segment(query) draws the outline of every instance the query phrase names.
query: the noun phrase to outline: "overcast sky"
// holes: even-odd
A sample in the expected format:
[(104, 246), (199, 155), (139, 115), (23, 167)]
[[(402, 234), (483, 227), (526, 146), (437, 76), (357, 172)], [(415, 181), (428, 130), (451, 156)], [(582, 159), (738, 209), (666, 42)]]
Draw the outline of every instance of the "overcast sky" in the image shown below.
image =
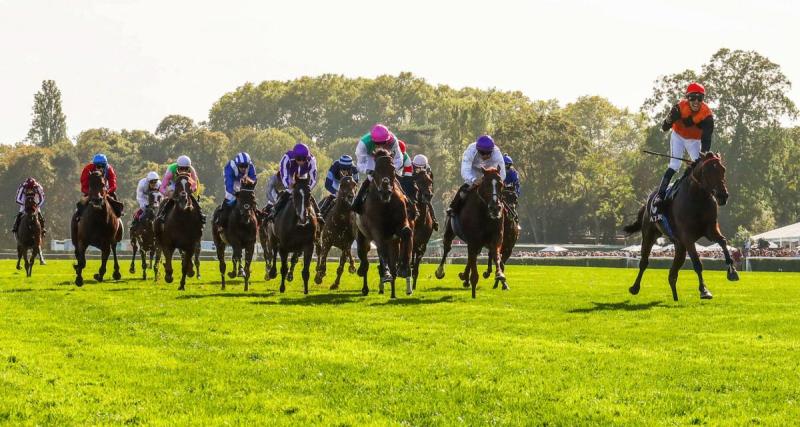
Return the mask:
[(691, 68), (697, 69), (721, 47), (758, 51), (780, 65), (794, 85), (790, 97), (800, 103), (800, 6), (791, 1), (561, 1), (374, 1), (184, 1), (62, 1), (0, 0), (0, 143), (14, 143), (24, 138), (30, 125), (33, 96), (44, 79), (54, 79), (61, 90), (70, 138), (86, 128), (100, 127), (154, 130), (160, 119), (169, 114), (182, 114), (204, 121), (214, 100), (244, 83), (330, 73), (368, 77), (410, 71), (434, 84), (520, 90), (533, 99), (559, 99), (563, 104), (585, 94), (602, 95), (618, 105), (638, 109), (658, 76)]

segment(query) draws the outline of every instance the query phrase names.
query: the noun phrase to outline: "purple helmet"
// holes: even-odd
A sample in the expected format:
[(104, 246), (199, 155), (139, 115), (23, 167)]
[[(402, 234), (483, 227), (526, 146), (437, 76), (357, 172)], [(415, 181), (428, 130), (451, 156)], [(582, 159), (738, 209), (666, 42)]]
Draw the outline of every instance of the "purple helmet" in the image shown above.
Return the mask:
[(381, 124), (377, 124), (370, 130), (370, 135), (373, 142), (380, 143), (387, 142), (392, 139), (392, 134), (385, 125)]
[(310, 155), (310, 151), (308, 146), (301, 143), (297, 143), (292, 149), (290, 157), (293, 159), (306, 160)]
[(487, 135), (482, 135), (476, 139), (476, 147), (478, 151), (486, 152), (490, 152), (494, 150), (495, 144), (491, 136)]

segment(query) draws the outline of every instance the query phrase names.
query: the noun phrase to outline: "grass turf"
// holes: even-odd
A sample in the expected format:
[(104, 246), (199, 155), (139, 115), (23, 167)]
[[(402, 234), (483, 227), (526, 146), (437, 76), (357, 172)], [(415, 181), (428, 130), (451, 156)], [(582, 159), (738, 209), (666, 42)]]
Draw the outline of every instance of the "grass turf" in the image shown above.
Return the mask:
[[(342, 291), (329, 292), (330, 274), (323, 286), (310, 285), (311, 294), (303, 296), (299, 273), (284, 295), (276, 293), (278, 283), (262, 281), (263, 263), (256, 264), (257, 279), (248, 293), (243, 293), (240, 279), (221, 293), (215, 263), (203, 262), (203, 280), (192, 279), (183, 293), (176, 286), (125, 278), (120, 281), (74, 287), (71, 262), (53, 260), (46, 267), (36, 265), (31, 280), (13, 269), (13, 262), (0, 260), (0, 421), (16, 424), (315, 424), (338, 425), (387, 424), (433, 425), (465, 424), (787, 424), (800, 418), (800, 325), (797, 321), (800, 275), (791, 273), (743, 273), (740, 283), (726, 283), (723, 272), (705, 273), (715, 300), (700, 301), (692, 271), (681, 271), (678, 302), (672, 302), (665, 269), (646, 272), (640, 296), (626, 293), (635, 276), (635, 269), (617, 269), (509, 266), (510, 293), (491, 289), (489, 280), (482, 281), (475, 301), (455, 278), (460, 266), (450, 265), (444, 281), (433, 279), (433, 266), (424, 266), (419, 291), (407, 298), (400, 282), (396, 302), (374, 292), (362, 298), (358, 278), (345, 273)], [(90, 279), (98, 264), (91, 260), (85, 276)]]

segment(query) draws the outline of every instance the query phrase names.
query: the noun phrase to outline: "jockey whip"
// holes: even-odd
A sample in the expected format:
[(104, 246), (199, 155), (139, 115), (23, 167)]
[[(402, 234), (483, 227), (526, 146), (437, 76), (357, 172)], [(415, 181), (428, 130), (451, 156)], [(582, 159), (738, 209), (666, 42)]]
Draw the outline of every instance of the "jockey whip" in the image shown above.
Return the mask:
[(685, 159), (681, 157), (676, 157), (664, 154), (651, 151), (647, 150), (642, 150), (642, 152), (649, 154), (672, 159), (676, 159), (687, 163), (692, 163), (692, 161), (690, 160)]

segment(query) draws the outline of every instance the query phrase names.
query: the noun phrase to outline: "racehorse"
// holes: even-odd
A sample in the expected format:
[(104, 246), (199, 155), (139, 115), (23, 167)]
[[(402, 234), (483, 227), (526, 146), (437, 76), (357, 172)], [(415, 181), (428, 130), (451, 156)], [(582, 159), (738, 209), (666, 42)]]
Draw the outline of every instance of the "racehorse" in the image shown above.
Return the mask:
[[(504, 216), (503, 237), (503, 241), (501, 247), (501, 266), (505, 269), (506, 262), (510, 257), (513, 251), (514, 246), (518, 240), (520, 232), (518, 225), (508, 212), (507, 208)], [(516, 205), (517, 201), (517, 194), (512, 186), (506, 186), (503, 191), (503, 201), (506, 206)], [(483, 278), (486, 279), (492, 274), (492, 258), (487, 258), (487, 269), (483, 274)], [(500, 281), (496, 278), (493, 288), (497, 288)], [(503, 282), (503, 290), (509, 290), (507, 283)]]
[(351, 248), (355, 238), (355, 216), (351, 210), (351, 206), (356, 193), (357, 182), (350, 176), (344, 176), (340, 181), (339, 187), (331, 208), (325, 217), (325, 223), (316, 247), (317, 251), (317, 267), (314, 281), (317, 285), (321, 284), (326, 273), (326, 267), (327, 257), (331, 247), (337, 247), (341, 252), (338, 267), (336, 271), (337, 276), (334, 282), (330, 287), (331, 290), (338, 289), (345, 262), (349, 257), (350, 265), (350, 273), (356, 272), (351, 252)]
[(385, 149), (379, 148), (374, 150), (375, 162), (375, 169), (367, 191), (362, 214), (357, 214), (356, 221), (358, 231), (356, 239), (360, 264), (357, 271), (359, 276), (363, 278), (362, 295), (368, 295), (367, 273), (369, 268), (368, 253), (371, 241), (376, 244), (379, 259), (380, 295), (384, 292), (384, 283), (391, 283), (391, 298), (396, 298), (395, 287), (396, 276), (406, 278), (406, 294), (410, 296), (413, 292), (411, 281), (410, 263), (413, 235), (413, 220), (408, 217), (408, 200), (401, 191), (397, 182), (391, 153)]
[(427, 248), (427, 245), (433, 232), (433, 221), (431, 200), (433, 199), (433, 180), (429, 173), (425, 171), (415, 171), (413, 175), (415, 190), (415, 194), (410, 196), (417, 206), (418, 216), (415, 222), (413, 240), (412, 258), (411, 262), (413, 289), (416, 290), (420, 264)]
[(269, 243), (269, 230), (271, 222), (269, 219), (268, 207), (265, 208), (256, 212), (259, 223), (258, 226), (258, 235), (263, 257), (265, 262), (265, 271), (264, 280), (270, 280), (269, 274), (272, 258), (271, 246)]
[(193, 277), (195, 273), (193, 263), (193, 258), (199, 249), (202, 236), (203, 224), (200, 210), (195, 207), (192, 192), (191, 179), (188, 174), (179, 174), (175, 186), (172, 196), (175, 205), (166, 217), (163, 223), (157, 222), (154, 228), (157, 240), (164, 256), (165, 278), (166, 283), (172, 283), (173, 279), (172, 257), (175, 249), (180, 250), (182, 261), (182, 273), (179, 290), (185, 290), (186, 277)]
[[(727, 246), (727, 241), (720, 231), (718, 221), (718, 206), (724, 206), (728, 198), (725, 175), (725, 169), (720, 156), (714, 153), (708, 153), (696, 161), (694, 165), (687, 171), (688, 179), (684, 179), (677, 183), (676, 192), (672, 201), (666, 209), (668, 221), (674, 236), (670, 236), (674, 244), (675, 252), (668, 278), (674, 301), (678, 300), (676, 284), (679, 271), (683, 264), (688, 253), (699, 280), (700, 298), (711, 299), (712, 295), (705, 284), (702, 275), (703, 267), (695, 246), (697, 240), (704, 237), (719, 244), (722, 249), (727, 267), (727, 279), (732, 282), (739, 279)], [(635, 295), (639, 293), (643, 274), (648, 265), (650, 252), (657, 238), (664, 233), (657, 223), (652, 221), (650, 213), (655, 193), (650, 194), (647, 203), (639, 209), (636, 222), (623, 228), (629, 234), (642, 231), (641, 255), (638, 274), (634, 284), (629, 288), (630, 293)]]
[[(254, 191), (255, 183), (248, 179), (243, 179), (240, 190), (235, 194), (236, 202), (227, 218), (227, 222), (222, 230), (217, 227), (213, 228), (213, 239), (215, 244), (221, 277), (221, 288), (225, 290), (225, 274), (226, 270), (225, 251), (227, 245), (232, 246), (232, 270), (228, 275), (232, 279), (238, 275), (244, 278), (244, 291), (249, 290), (250, 266), (255, 248), (255, 244), (258, 237), (258, 219), (256, 214), (257, 206)], [(242, 265), (242, 253), (243, 249), (245, 253), (244, 267)]]
[(106, 269), (109, 253), (113, 253), (114, 271), (112, 276), (114, 280), (119, 280), (121, 276), (116, 251), (116, 244), (121, 241), (123, 228), (121, 221), (113, 208), (106, 190), (106, 183), (103, 174), (99, 171), (94, 171), (89, 174), (89, 190), (87, 203), (80, 216), (74, 216), (71, 226), (71, 237), (75, 249), (76, 263), (74, 267), (76, 271), (76, 286), (83, 286), (82, 270), (86, 267), (85, 253), (89, 246), (94, 246), (101, 250), (101, 267), (94, 277), (98, 282), (102, 282)]
[(149, 254), (149, 265), (154, 269), (154, 280), (158, 280), (158, 264), (160, 260), (160, 252), (156, 240), (153, 226), (159, 206), (159, 198), (156, 197), (154, 191), (150, 191), (148, 195), (148, 203), (135, 226), (130, 228), (130, 238), (132, 250), (132, 258), (129, 271), (132, 275), (136, 272), (135, 263), (136, 255), (140, 250), (142, 274), (142, 279), (146, 280), (147, 276), (146, 271), (148, 267), (148, 259), (147, 255)]
[[(16, 235), (18, 258), (16, 269), (20, 271), (21, 267), (20, 263), (24, 258), (24, 264), (27, 278), (31, 276), (35, 258), (40, 255), (43, 236), (43, 225), (39, 220), (39, 208), (36, 202), (35, 194), (29, 192), (25, 197), (23, 214), (20, 220)], [(28, 258), (28, 251), (30, 251), (30, 258)]]
[(441, 279), (445, 276), (444, 265), (445, 261), (451, 249), (452, 240), (457, 236), (467, 243), (468, 249), (468, 260), (463, 273), (459, 275), (462, 280), (470, 284), (472, 289), (472, 297), (476, 298), (476, 288), (478, 280), (477, 257), (484, 246), (489, 248), (489, 258), (496, 268), (495, 275), (495, 280), (503, 283), (505, 289), (507, 285), (500, 256), (500, 247), (503, 240), (504, 220), (505, 216), (502, 204), (502, 194), (503, 184), (498, 170), (494, 168), (488, 169), (483, 168), (483, 175), (476, 184), (476, 188), (468, 192), (459, 213), (452, 215), (448, 215), (443, 240), (443, 254), (436, 275), (437, 279)]
[(290, 198), (279, 211), (275, 212), (273, 223), (270, 229), (270, 241), (273, 257), (270, 273), (270, 277), (275, 277), (277, 254), (281, 259), (281, 278), (280, 293), (285, 292), (285, 283), (289, 269), (287, 265), (287, 256), (292, 252), (294, 260), (299, 252), (303, 252), (303, 265), (302, 276), (304, 283), (304, 294), (308, 294), (308, 281), (310, 277), (310, 268), (318, 227), (317, 219), (311, 204), (310, 178), (306, 175), (295, 177), (295, 184)]

